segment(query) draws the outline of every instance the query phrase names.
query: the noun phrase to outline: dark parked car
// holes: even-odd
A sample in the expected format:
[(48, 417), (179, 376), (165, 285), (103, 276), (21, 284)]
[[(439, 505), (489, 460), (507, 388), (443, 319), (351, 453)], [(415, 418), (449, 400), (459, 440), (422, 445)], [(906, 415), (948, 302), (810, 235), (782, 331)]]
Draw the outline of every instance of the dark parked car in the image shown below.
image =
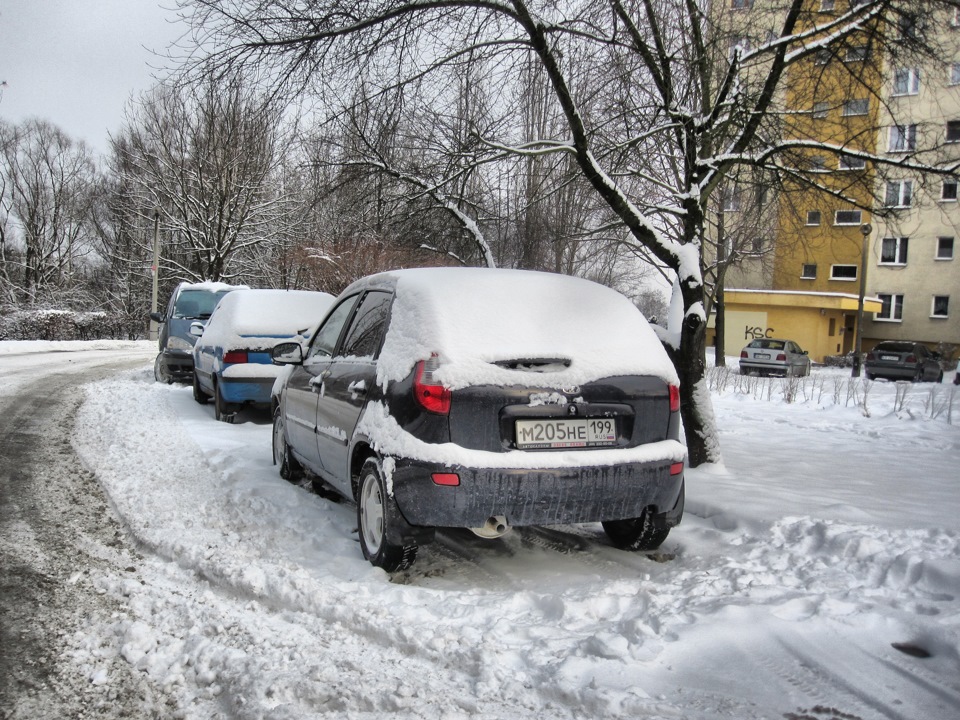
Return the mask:
[(295, 480), (305, 472), (356, 503), (361, 551), (370, 562), (391, 572), (411, 565), (419, 545), (432, 539), (435, 527), (467, 527), (483, 537), (497, 537), (513, 526), (601, 522), (612, 544), (630, 550), (657, 548), (681, 519), (684, 505), (684, 446), (679, 440), (679, 393), (677, 377), (655, 333), (630, 301), (613, 290), (579, 278), (524, 271), (454, 268), (434, 268), (381, 273), (355, 282), (343, 292), (306, 349), (294, 342), (276, 346), (273, 361), (294, 366), (274, 387), (273, 453), (282, 477)]
[(155, 312), (150, 314), (150, 318), (159, 324), (159, 353), (155, 361), (155, 379), (159, 382), (171, 383), (176, 382), (191, 383), (193, 375), (193, 349), (196, 338), (190, 331), (191, 325), (196, 322), (205, 323), (222, 297), (227, 293), (246, 286), (234, 286), (217, 282), (189, 283), (179, 283), (171, 295), (165, 313)]
[(194, 324), (193, 332), (199, 336), (193, 351), (194, 363), (193, 379), (194, 399), (201, 404), (213, 397), (216, 420), (231, 422), (240, 408), (247, 404), (269, 406), (273, 384), (281, 369), (272, 363), (271, 352), (274, 346), (286, 340), (304, 340), (310, 329), (318, 325), (335, 299), (329, 293), (269, 289), (246, 289), (231, 292), (220, 301), (206, 325)]
[(895, 380), (909, 380), (915, 382), (927, 381), (942, 382), (943, 372), (938, 354), (932, 352), (922, 343), (906, 341), (881, 341), (865, 357), (864, 374), (867, 379), (885, 378)]
[(766, 374), (781, 375), (785, 377), (796, 376), (804, 377), (810, 374), (811, 362), (806, 351), (802, 350), (794, 341), (782, 339), (761, 338), (752, 341), (741, 351), (739, 363), (741, 374)]

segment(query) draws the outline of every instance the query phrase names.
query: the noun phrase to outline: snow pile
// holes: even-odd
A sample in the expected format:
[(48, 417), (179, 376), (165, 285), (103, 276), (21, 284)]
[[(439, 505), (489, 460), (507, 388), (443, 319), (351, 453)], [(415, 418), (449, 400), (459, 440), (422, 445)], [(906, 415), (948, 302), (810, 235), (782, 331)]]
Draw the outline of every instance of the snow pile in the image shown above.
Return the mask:
[[(145, 556), (140, 566), (93, 578), (96, 588), (122, 599), (126, 609), (112, 618), (93, 618), (86, 632), (73, 638), (72, 662), (93, 682), (111, 683), (107, 659), (121, 657), (144, 673), (184, 718), (253, 717), (550, 718), (950, 718), (960, 716), (960, 479), (960, 428), (938, 419), (864, 413), (838, 405), (798, 405), (734, 394), (715, 396), (726, 464), (688, 472), (687, 514), (658, 554), (629, 554), (608, 546), (599, 525), (519, 529), (492, 543), (463, 532), (441, 531), (410, 571), (392, 578), (364, 562), (357, 541), (355, 507), (331, 502), (281, 480), (270, 462), (270, 418), (253, 415), (237, 426), (213, 422), (211, 408), (193, 403), (189, 389), (155, 384), (146, 369), (91, 386), (79, 417), (76, 444)], [(896, 387), (877, 383), (871, 392), (878, 408)], [(892, 643), (921, 648), (927, 659), (901, 653)]]

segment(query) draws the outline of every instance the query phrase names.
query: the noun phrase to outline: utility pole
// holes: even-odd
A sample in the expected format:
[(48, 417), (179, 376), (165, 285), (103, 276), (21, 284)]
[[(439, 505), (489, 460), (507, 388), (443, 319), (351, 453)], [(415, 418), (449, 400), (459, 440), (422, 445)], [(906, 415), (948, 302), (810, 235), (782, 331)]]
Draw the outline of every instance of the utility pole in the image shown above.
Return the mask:
[(861, 371), (862, 336), (862, 330), (864, 311), (864, 303), (866, 280), (866, 269), (868, 254), (868, 239), (872, 231), (872, 227), (869, 223), (865, 223), (860, 226), (860, 232), (862, 236), (861, 259), (859, 271), (860, 275), (857, 318), (852, 375), (855, 378), (860, 377)]
[[(159, 269), (159, 233), (160, 211), (159, 207), (154, 209), (154, 225), (153, 262), (151, 267), (152, 277), (152, 296), (151, 313), (156, 313), (158, 310), (158, 291)], [(151, 319), (150, 323), (149, 338), (152, 341), (158, 341), (158, 331), (159, 327), (157, 322)]]

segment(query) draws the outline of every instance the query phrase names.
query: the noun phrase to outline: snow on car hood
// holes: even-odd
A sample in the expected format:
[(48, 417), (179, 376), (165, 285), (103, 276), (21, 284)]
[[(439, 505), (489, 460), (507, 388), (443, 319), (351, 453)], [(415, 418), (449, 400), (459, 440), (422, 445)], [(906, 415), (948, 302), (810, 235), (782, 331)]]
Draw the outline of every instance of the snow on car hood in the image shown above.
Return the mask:
[(378, 365), (378, 382), (383, 386), (408, 376), (416, 362), (437, 353), (441, 364), (434, 377), (452, 390), (477, 384), (508, 385), (530, 382), (530, 373), (494, 364), (511, 360), (554, 359), (569, 361), (569, 366), (555, 364), (535, 377), (537, 385), (562, 388), (616, 375), (652, 375), (677, 385), (677, 375), (661, 343), (641, 313), (626, 297), (607, 287), (580, 278), (540, 272), (478, 268), (435, 268), (397, 271), (396, 299)]

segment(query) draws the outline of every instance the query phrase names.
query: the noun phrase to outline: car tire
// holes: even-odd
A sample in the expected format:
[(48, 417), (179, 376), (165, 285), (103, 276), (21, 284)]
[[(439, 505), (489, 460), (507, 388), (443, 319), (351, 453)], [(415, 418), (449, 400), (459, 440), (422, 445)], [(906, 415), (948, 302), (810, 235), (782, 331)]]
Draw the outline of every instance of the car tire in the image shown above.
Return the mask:
[(937, 379), (934, 381), (939, 384), (943, 382), (943, 379), (944, 375), (942, 370), (940, 370)]
[(167, 372), (162, 360), (162, 353), (157, 355), (156, 360), (155, 358), (154, 372), (155, 381), (158, 382), (168, 384), (173, 384), (173, 379)]
[(380, 464), (375, 458), (370, 458), (364, 464), (361, 470), (357, 503), (357, 520), (360, 543), (364, 557), (372, 564), (383, 569), (388, 573), (408, 568), (415, 560), (418, 547), (415, 541), (410, 541), (406, 544), (396, 544), (390, 541), (390, 524), (397, 512), (393, 499), (387, 493)]
[(235, 404), (226, 402), (223, 398), (218, 385), (214, 385), (215, 414), (216, 421), (224, 422), (230, 424), (234, 423), (236, 414), (238, 409)]
[(871, 373), (869, 372), (865, 372), (864, 375), (865, 379), (871, 381), (875, 380), (875, 376)]
[(279, 406), (274, 410), (272, 438), (273, 464), (279, 466), (279, 476), (285, 480), (295, 483), (304, 478), (304, 470), (300, 463), (293, 458), (285, 437), (285, 426), (281, 407)]
[(194, 370), (193, 377), (193, 397), (196, 402), (201, 405), (205, 404), (209, 401), (210, 397), (207, 393), (202, 390), (197, 373)]
[(602, 521), (602, 526), (610, 541), (617, 547), (624, 550), (637, 551), (646, 551), (658, 549), (669, 535), (670, 528), (662, 517), (645, 512), (638, 518), (610, 521)]

